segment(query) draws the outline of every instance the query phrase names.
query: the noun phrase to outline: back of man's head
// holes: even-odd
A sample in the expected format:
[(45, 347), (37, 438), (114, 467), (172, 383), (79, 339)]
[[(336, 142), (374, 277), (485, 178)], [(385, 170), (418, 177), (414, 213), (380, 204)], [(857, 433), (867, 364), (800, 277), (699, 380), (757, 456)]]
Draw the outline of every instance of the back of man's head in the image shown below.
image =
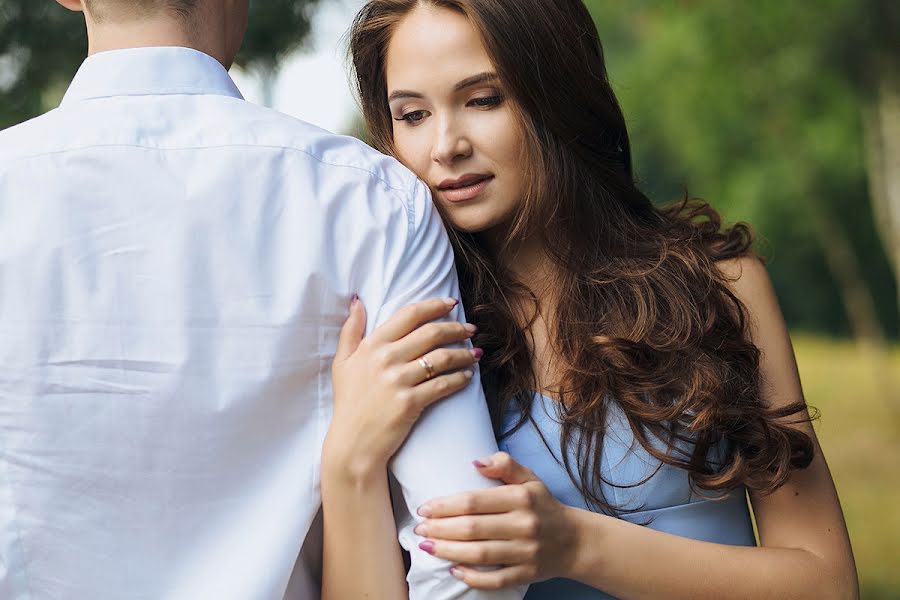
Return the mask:
[(214, 57), (226, 68), (230, 68), (246, 33), (250, 0), (55, 0), (67, 9), (85, 13), (90, 53), (129, 48), (176, 46), (192, 48)]
[(85, 5), (92, 18), (99, 23), (106, 22), (129, 21), (156, 16), (164, 12), (168, 12), (185, 20), (191, 19), (199, 0), (85, 0)]

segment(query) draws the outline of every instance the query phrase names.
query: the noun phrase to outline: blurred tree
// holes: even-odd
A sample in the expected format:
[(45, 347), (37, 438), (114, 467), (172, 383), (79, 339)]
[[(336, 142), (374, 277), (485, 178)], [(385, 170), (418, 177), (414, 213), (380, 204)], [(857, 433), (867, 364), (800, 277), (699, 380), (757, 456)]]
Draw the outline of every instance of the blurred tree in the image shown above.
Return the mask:
[(885, 330), (896, 333), (898, 321), (897, 281), (900, 255), (897, 251), (894, 274), (875, 229), (880, 222), (888, 248), (900, 243), (900, 202), (897, 198), (897, 140), (897, 79), (900, 67), (895, 39), (898, 26), (896, 0), (821, 0), (817, 4), (762, 0), (753, 3), (632, 0), (626, 4), (587, 0), (606, 44), (612, 78), (631, 122), (636, 162), (645, 187), (656, 198), (673, 199), (689, 181), (692, 192), (707, 198), (730, 218), (750, 221), (758, 232), (788, 321), (794, 327), (846, 332), (845, 322), (872, 358), (890, 397), (890, 367), (885, 351)]
[[(867, 161), (870, 191), (875, 208), (876, 222), (894, 269), (895, 275), (900, 282), (900, 43), (898, 37), (900, 30), (900, 4), (894, 0), (862, 0), (864, 18), (853, 22), (857, 27), (853, 32), (852, 43), (858, 54), (844, 67), (848, 73), (857, 74), (859, 87), (863, 90), (864, 104), (863, 124), (866, 135)], [(897, 285), (897, 301), (900, 308), (900, 285)]]
[(263, 102), (266, 106), (272, 106), (274, 84), (277, 78), (278, 67), (285, 56), (304, 42), (308, 37), (314, 9), (318, 6), (320, 0), (251, 0), (251, 10), (248, 30), (237, 63), (241, 67), (258, 72), (261, 78)]
[[(0, 129), (39, 114), (56, 104), (85, 56), (87, 43), (82, 16), (64, 9), (52, 0), (0, 0)], [(309, 34), (312, 14), (320, 0), (252, 0), (250, 10), (250, 25), (237, 63), (243, 67), (260, 72), (265, 80), (267, 76), (273, 78), (280, 60), (288, 53), (302, 44)]]

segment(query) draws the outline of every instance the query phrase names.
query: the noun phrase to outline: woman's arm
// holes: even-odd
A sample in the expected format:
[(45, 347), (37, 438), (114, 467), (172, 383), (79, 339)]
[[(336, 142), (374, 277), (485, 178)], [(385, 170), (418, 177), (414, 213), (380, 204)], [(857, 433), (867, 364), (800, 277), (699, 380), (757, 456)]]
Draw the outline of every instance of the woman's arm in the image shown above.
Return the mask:
[[(432, 515), (421, 530), (430, 537), (434, 554), (461, 564), (503, 564), (512, 566), (490, 574), (463, 567), (455, 570), (459, 577), (474, 587), (490, 588), (521, 583), (523, 575), (532, 575), (531, 580), (560, 576), (575, 579), (624, 599), (665, 598), (858, 598), (858, 582), (849, 538), (837, 494), (826, 463), (816, 440), (816, 455), (809, 468), (794, 472), (787, 484), (769, 496), (751, 496), (762, 547), (739, 547), (703, 542), (671, 535), (588, 511), (557, 507), (559, 514), (565, 514), (563, 530), (576, 532), (571, 553), (559, 546), (556, 551), (548, 551), (552, 539), (540, 524), (548, 519), (552, 508), (546, 498), (546, 490), (531, 473), (502, 456), (481, 473), (516, 485), (427, 503)], [(762, 264), (755, 259), (740, 259), (721, 266), (750, 314), (751, 339), (760, 349), (765, 398), (770, 406), (783, 406), (802, 396), (796, 364), (787, 332), (771, 283)], [(514, 544), (466, 541), (471, 539), (516, 540)], [(557, 569), (547, 569), (547, 556), (556, 556)], [(816, 439), (810, 423), (798, 426)], [(497, 513), (518, 516), (501, 521)], [(515, 496), (504, 488), (521, 488)]]
[[(322, 466), (322, 492), (324, 525), (323, 600), (343, 600), (348, 598), (397, 599), (407, 597), (405, 575), (392, 512), (387, 479), (387, 463), (400, 446), (426, 407), (468, 385), (480, 353), (464, 349), (438, 349), (442, 346), (468, 340), (474, 331), (460, 323), (427, 323), (445, 316), (456, 305), (455, 301), (436, 300), (421, 303), (402, 310), (364, 341), (365, 312), (360, 302), (354, 301), (349, 318), (342, 331), (333, 369), (334, 415), (323, 449)], [(426, 363), (418, 362), (424, 354)]]
[(408, 596), (404, 567), (396, 535), (396, 528), (391, 508), (386, 469), (368, 475), (343, 473), (340, 465), (327, 464), (323, 459), (322, 493), (324, 510), (324, 546), (322, 600), (338, 600), (348, 598), (387, 599), (402, 599)]

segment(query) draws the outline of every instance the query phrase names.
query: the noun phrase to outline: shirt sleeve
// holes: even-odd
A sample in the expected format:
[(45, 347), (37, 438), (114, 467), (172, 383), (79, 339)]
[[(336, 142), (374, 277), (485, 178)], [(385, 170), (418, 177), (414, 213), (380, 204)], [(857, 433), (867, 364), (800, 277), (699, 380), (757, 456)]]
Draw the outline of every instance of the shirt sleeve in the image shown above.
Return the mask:
[[(472, 464), (473, 460), (491, 455), (498, 450), (477, 370), (472, 382), (463, 390), (438, 403), (426, 411), (392, 461), (391, 471), (402, 494), (395, 505), (400, 545), (411, 554), (411, 567), (407, 578), (411, 600), (521, 600), (526, 588), (516, 590), (484, 591), (471, 589), (449, 573), (450, 564), (418, 549), (420, 539), (412, 530), (422, 520), (417, 514), (418, 507), (432, 498), (478, 489), (494, 487), (496, 483), (480, 475)], [(383, 322), (402, 306), (432, 298), (459, 298), (459, 286), (449, 239), (426, 186), (416, 181), (410, 201), (411, 231), (403, 261), (389, 287), (387, 300), (376, 316), (376, 323)], [(464, 311), (460, 304), (449, 317), (464, 322)]]

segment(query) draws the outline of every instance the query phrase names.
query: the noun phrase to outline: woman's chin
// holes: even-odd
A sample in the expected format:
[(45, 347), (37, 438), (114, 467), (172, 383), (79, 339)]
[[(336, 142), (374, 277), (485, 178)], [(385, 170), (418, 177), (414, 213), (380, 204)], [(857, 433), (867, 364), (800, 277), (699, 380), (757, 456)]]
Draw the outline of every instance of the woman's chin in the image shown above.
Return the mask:
[(455, 230), (463, 233), (474, 234), (483, 233), (489, 230), (495, 229), (505, 220), (494, 215), (476, 214), (474, 210), (469, 214), (464, 214), (468, 211), (456, 211), (455, 214), (448, 215), (448, 225)]

